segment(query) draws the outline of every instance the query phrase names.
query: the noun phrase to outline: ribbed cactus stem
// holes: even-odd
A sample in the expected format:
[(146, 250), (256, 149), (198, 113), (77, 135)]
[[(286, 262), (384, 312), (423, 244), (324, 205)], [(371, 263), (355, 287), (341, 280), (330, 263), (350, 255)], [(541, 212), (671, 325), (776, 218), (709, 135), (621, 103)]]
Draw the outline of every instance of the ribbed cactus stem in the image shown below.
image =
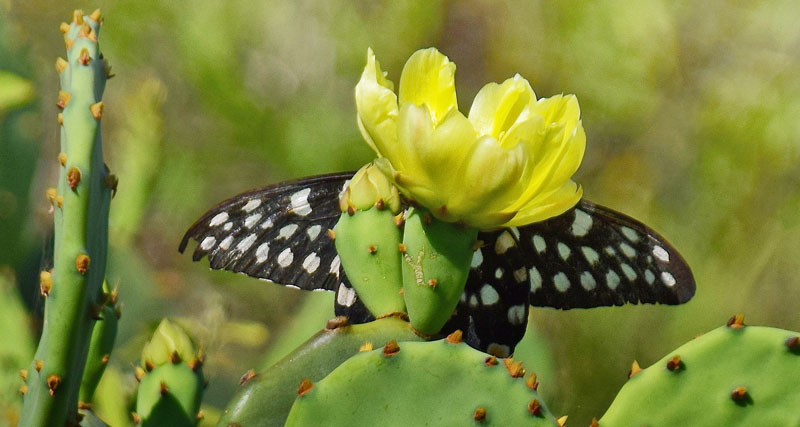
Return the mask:
[(61, 146), (59, 158), (53, 164), (60, 169), (54, 214), (55, 232), (54, 265), (46, 298), (43, 331), (34, 359), (26, 383), (27, 388), (20, 425), (31, 426), (61, 425), (77, 421), (78, 395), (96, 312), (91, 308), (103, 305), (101, 287), (104, 279), (106, 262), (108, 211), (111, 191), (105, 185), (106, 170), (103, 160), (100, 125), (102, 109), (98, 107), (105, 87), (107, 68), (96, 39), (100, 28), (100, 12), (87, 15), (75, 10), (72, 22), (61, 26), (67, 51), (67, 59), (56, 63), (61, 85), (56, 104), (60, 108)]

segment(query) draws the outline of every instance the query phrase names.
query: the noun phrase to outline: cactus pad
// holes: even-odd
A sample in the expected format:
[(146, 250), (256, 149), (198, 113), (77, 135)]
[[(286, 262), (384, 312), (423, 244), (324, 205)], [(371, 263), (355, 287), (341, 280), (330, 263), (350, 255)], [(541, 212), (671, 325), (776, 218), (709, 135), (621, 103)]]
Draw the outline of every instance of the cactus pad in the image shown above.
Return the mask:
[(535, 386), (519, 363), (507, 363), (473, 349), (460, 342), (460, 332), (457, 331), (446, 339), (433, 342), (391, 342), (382, 348), (356, 355), (345, 362), (321, 381), (315, 384), (305, 380), (298, 390), (298, 396), (287, 421), (286, 426), (319, 425), (322, 420), (328, 425), (433, 425), (437, 426), (502, 425), (555, 426), (556, 422), (535, 391)]
[(800, 352), (797, 345), (792, 349), (792, 340), (800, 334), (780, 329), (742, 325), (741, 320), (734, 320), (731, 325), (719, 328), (694, 339), (670, 353), (650, 367), (633, 375), (620, 392), (600, 422), (598, 426), (643, 425), (650, 427), (688, 425), (699, 426), (800, 426)]

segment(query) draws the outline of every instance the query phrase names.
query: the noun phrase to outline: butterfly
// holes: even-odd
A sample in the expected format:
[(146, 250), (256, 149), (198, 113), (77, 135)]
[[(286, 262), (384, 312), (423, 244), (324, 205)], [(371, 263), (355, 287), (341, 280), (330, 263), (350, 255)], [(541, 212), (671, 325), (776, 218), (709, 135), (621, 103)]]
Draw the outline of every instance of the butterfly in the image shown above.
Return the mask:
[[(558, 216), (538, 223), (479, 233), (465, 288), (457, 307), (441, 333), (446, 334), (457, 329), (464, 331), (464, 340), (474, 348), (502, 357), (510, 355), (525, 333), (530, 306), (566, 309), (643, 303), (676, 305), (684, 303), (694, 296), (695, 284), (690, 268), (678, 252), (659, 234), (633, 218), (582, 199), (575, 207)], [(183, 254), (190, 239), (197, 242), (193, 255), (194, 262), (208, 257), (211, 269), (229, 270), (298, 289), (335, 291), (335, 314), (348, 316), (350, 323), (363, 323), (374, 319), (349, 283), (334, 245), (332, 230), (341, 214), (337, 200), (354, 172), (347, 172), (310, 177), (277, 184), (241, 194), (222, 202), (199, 218), (184, 235), (178, 250)]]

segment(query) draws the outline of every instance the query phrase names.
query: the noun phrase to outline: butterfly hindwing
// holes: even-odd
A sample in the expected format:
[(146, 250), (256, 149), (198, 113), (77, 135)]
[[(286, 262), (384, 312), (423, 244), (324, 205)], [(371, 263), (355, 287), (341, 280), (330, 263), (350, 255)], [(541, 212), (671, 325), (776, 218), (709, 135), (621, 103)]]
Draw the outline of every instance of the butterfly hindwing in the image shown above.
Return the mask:
[(210, 268), (228, 270), (271, 281), (280, 284), (309, 290), (313, 289), (336, 290), (340, 282), (340, 262), (332, 240), (328, 236), (327, 231), (333, 228), (339, 217), (338, 194), (353, 173), (349, 172), (307, 178), (283, 183), (241, 194), (223, 202), (203, 215), (185, 234), (178, 249), (183, 253), (189, 240), (193, 239), (199, 243), (192, 254), (195, 261), (208, 256)]
[(375, 318), (361, 301), (346, 275), (343, 268), (340, 267), (340, 273), (341, 283), (337, 286), (334, 307), (335, 316), (347, 316), (350, 324), (355, 324), (366, 323), (375, 320)]
[(521, 248), (525, 255), (530, 287), (530, 305), (564, 309), (619, 305), (630, 303), (680, 304), (689, 300), (695, 293), (695, 283), (689, 267), (679, 254), (665, 239), (643, 224), (620, 213), (582, 199), (576, 207), (555, 218), (515, 229)]

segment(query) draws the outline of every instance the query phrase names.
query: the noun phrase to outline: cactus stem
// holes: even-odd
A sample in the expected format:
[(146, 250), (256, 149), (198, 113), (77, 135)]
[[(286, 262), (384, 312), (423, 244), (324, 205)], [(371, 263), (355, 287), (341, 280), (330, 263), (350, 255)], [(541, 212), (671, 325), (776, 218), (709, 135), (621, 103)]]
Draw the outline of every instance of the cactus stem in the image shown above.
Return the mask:
[(674, 355), (668, 362), (666, 366), (668, 370), (675, 372), (683, 368), (683, 363), (679, 355)]
[(297, 392), (298, 396), (302, 396), (306, 394), (312, 389), (314, 385), (312, 381), (308, 378), (304, 378), (301, 382), (298, 388)]
[(83, 16), (83, 11), (79, 9), (75, 9), (73, 12), (73, 22), (77, 25), (81, 25), (84, 23)]
[(70, 188), (74, 191), (80, 183), (81, 179), (81, 173), (79, 168), (73, 166), (69, 170), (67, 174), (67, 181)]
[(399, 353), (400, 349), (400, 348), (396, 340), (392, 340), (388, 342), (387, 342), (383, 349), (383, 354), (387, 357), (391, 357)]
[(58, 160), (61, 166), (66, 166), (67, 158), (67, 157), (66, 153), (62, 152), (58, 154)]
[(745, 386), (739, 386), (735, 388), (734, 388), (731, 393), (730, 395), (732, 400), (736, 402), (743, 402), (748, 396), (748, 392)]
[(566, 426), (568, 416), (564, 415), (556, 420), (557, 424), (559, 427), (563, 427)]
[(336, 237), (336, 232), (332, 229), (328, 229), (326, 233), (329, 240), (334, 241), (335, 241)]
[(248, 371), (243, 374), (240, 378), (239, 383), (240, 386), (243, 386), (252, 379), (257, 376), (256, 371), (255, 373), (254, 369), (249, 369)]
[(83, 410), (90, 410), (92, 409), (92, 405), (90, 403), (79, 401), (78, 404), (78, 409)]
[(69, 30), (70, 29), (70, 25), (68, 23), (64, 22), (62, 22), (59, 27), (59, 29), (62, 34), (66, 34)]
[(55, 68), (58, 74), (61, 74), (68, 65), (67, 61), (60, 57), (57, 57), (55, 65)]
[(475, 410), (475, 411), (473, 415), (473, 419), (478, 422), (482, 422), (485, 421), (487, 415), (487, 411), (484, 407), (480, 407)]
[(71, 97), (70, 93), (67, 92), (63, 90), (60, 90), (58, 94), (57, 103), (57, 107), (63, 110), (69, 102)]
[(459, 329), (457, 329), (446, 337), (446, 341), (449, 343), (454, 344), (459, 344), (462, 342), (462, 338), (463, 332)]
[(368, 249), (369, 253), (373, 255), (377, 253), (377, 247), (374, 245), (369, 245)]
[(536, 374), (532, 372), (531, 372), (529, 376), (526, 378), (525, 382), (526, 386), (532, 390), (536, 391), (538, 390), (539, 382)]
[(490, 367), (498, 364), (497, 357), (492, 355), (485, 357), (484, 363), (485, 365)]
[(359, 347), (358, 352), (368, 352), (373, 350), (374, 349), (373, 344), (372, 342), (368, 341), (366, 341)]
[(79, 254), (75, 260), (75, 265), (76, 269), (81, 275), (85, 275), (88, 271), (90, 264), (90, 259), (88, 255), (84, 254)]
[(52, 276), (50, 272), (46, 271), (40, 271), (40, 291), (41, 295), (45, 297), (48, 296), (52, 288)]
[(636, 360), (635, 359), (632, 363), (631, 367), (628, 374), (628, 380), (642, 371), (642, 369)]
[(738, 314), (733, 316), (728, 320), (727, 325), (729, 327), (733, 329), (740, 329), (744, 327), (745, 326), (744, 321), (744, 315), (742, 314)]
[(537, 416), (541, 415), (541, 403), (537, 400), (539, 399), (533, 398), (528, 405), (528, 410), (532, 415)]
[(47, 380), (46, 380), (50, 395), (53, 396), (58, 389), (61, 384), (62, 380), (61, 376), (57, 374), (52, 374), (47, 377)]
[(103, 114), (104, 103), (101, 101), (90, 106), (90, 110), (92, 114), (92, 115), (96, 120), (100, 120)]

